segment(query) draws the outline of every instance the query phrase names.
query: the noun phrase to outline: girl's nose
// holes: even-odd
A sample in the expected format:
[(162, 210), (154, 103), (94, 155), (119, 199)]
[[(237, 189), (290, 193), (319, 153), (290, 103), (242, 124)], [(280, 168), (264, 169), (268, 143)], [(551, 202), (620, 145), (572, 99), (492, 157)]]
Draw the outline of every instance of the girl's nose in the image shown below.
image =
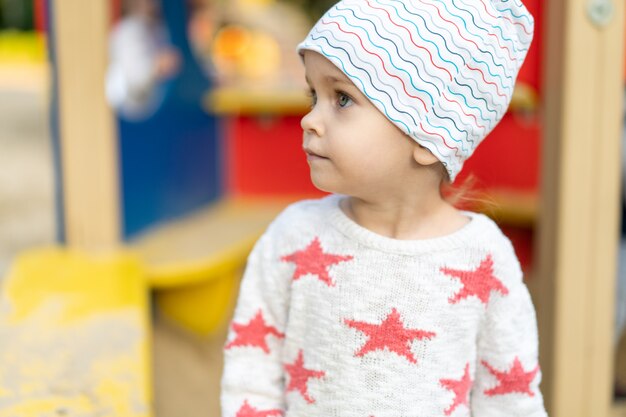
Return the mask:
[(301, 120), (301, 126), (305, 134), (314, 134), (318, 136), (323, 136), (324, 132), (323, 124), (321, 119), (320, 110), (314, 106)]

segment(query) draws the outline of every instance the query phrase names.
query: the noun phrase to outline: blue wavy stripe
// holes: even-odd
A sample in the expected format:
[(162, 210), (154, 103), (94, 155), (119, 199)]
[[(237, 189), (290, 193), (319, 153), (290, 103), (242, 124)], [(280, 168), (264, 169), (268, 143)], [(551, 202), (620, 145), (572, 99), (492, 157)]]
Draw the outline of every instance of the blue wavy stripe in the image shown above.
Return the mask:
[[(431, 101), (431, 105), (434, 105), (434, 98), (429, 92), (416, 86), (410, 73), (403, 69), (396, 66), (390, 53), (384, 48), (375, 44), (371, 38), (366, 28), (349, 22), (346, 17), (341, 15), (335, 16), (328, 14), (328, 16), (333, 18), (342, 17), (346, 24), (363, 29), (369, 40), (372, 45), (386, 53), (389, 58), (389, 62), (398, 70), (406, 73), (411, 83), (415, 90), (422, 92), (428, 95)], [(403, 61), (411, 65), (415, 68), (420, 79), (422, 81), (433, 86), (437, 90), (438, 94), (441, 94), (440, 89), (433, 83), (428, 81), (421, 77), (419, 69), (411, 62), (403, 58), (400, 53), (396, 44), (390, 39), (383, 37), (377, 29), (376, 26), (372, 20), (360, 18), (356, 15), (354, 11), (350, 9), (341, 9), (337, 6), (337, 10), (346, 11), (350, 11), (356, 19), (371, 23), (375, 31), (379, 36), (379, 37), (392, 43), (396, 49), (398, 57)], [(434, 77), (439, 80), (445, 85), (444, 81), (438, 77)]]
[(495, 60), (494, 55), (492, 54), (488, 51), (483, 50), (479, 48), (479, 51), (490, 56), (492, 59), (493, 64), (499, 67), (502, 67), (503, 73), (504, 71), (505, 76), (508, 76), (506, 72), (506, 68), (501, 63), (497, 63)]
[[(518, 9), (524, 9), (525, 7), (521, 1), (513, 1), (513, 2)], [(508, 0), (500, 0), (501, 3), (507, 3), (510, 1)]]
[(486, 110), (497, 115), (497, 111), (494, 110), (489, 108), (488, 102), (484, 98), (480, 97), (478, 97), (474, 94), (474, 90), (470, 85), (461, 83), (456, 80), (455, 78), (454, 82), (458, 85), (460, 86), (467, 87), (470, 91), (470, 93), (474, 99), (482, 101), (484, 101)]
[[(491, 102), (501, 108), (504, 107), (498, 103), (498, 101), (494, 95), (489, 91), (484, 91), (480, 89), (480, 87), (479, 83), (477, 79), (473, 77), (467, 77), (466, 79), (468, 83), (472, 81), (476, 84), (475, 88), (483, 97), (488, 96), (491, 100)], [(506, 108), (503, 109), (506, 110)]]
[(505, 73), (503, 74), (498, 73), (496, 74), (491, 73), (490, 65), (485, 61), (483, 61), (479, 60), (474, 57), (472, 57), (473, 61), (477, 63), (484, 64), (485, 66), (488, 70), (490, 74), (491, 75), (495, 77), (499, 77), (502, 81), (503, 83), (502, 85), (504, 86), (504, 79), (503, 81), (502, 78), (503, 76), (512, 82), (514, 78), (510, 76)]
[[(474, 14), (469, 11), (468, 9), (457, 6), (454, 0), (451, 0), (454, 5), (459, 9), (464, 11), (468, 13), (474, 24), (477, 28), (489, 34), (491, 33), (486, 29), (478, 25), (474, 19)], [(515, 44), (514, 40), (506, 37), (501, 26), (493, 24), (492, 27), (499, 29), (501, 36), (501, 38), (505, 40), (510, 42), (513, 47), (514, 51), (516, 51)], [(489, 23), (482, 19), (482, 15), (477, 7), (473, 7), (476, 11), (478, 16), (481, 17), (481, 21), (489, 26)], [(464, 5), (469, 8), (472, 5), (468, 4)]]
[(497, 102), (496, 98), (491, 91), (484, 91), (480, 89), (480, 86), (477, 79), (473, 77), (466, 77), (465, 80), (469, 83), (473, 81), (475, 85), (474, 88), (484, 97), (488, 97), (491, 101), (493, 104), (497, 104)]
[(435, 75), (430, 73), (428, 70), (428, 66), (424, 64), (424, 61), (422, 60), (417, 61), (422, 64), (422, 68), (423, 72), (427, 74), (430, 77), (434, 79), (438, 79), (441, 80), (442, 84), (445, 86), (447, 82), (443, 79)]
[[(442, 126), (438, 126), (432, 123), (428, 118), (429, 117), (425, 117), (425, 119), (429, 126), (438, 129), (442, 129), (446, 131), (453, 140), (452, 136), (449, 130), (446, 128)], [(458, 158), (460, 157), (458, 148), (457, 149), (455, 152), (455, 156)], [(434, 142), (435, 146), (437, 146), (437, 143)], [(445, 144), (443, 145), (447, 147)], [(445, 138), (444, 141), (445, 143)]]
[(486, 68), (489, 73), (492, 77), (497, 77), (500, 81), (500, 87), (501, 87), (510, 91), (513, 89), (510, 85), (504, 85), (504, 83), (500, 74), (496, 74), (492, 73), (489, 64), (484, 61), (480, 61), (472, 57), (473, 61), (476, 63), (481, 63), (485, 65), (484, 68)]
[(515, 15), (512, 8), (502, 8), (504, 9), (499, 9), (497, 10), (504, 11), (508, 11), (514, 17), (519, 20), (520, 19), (525, 18), (529, 25), (533, 26), (533, 22), (527, 14)]
[[(469, 138), (469, 134), (467, 130), (460, 129), (455, 121), (451, 117), (445, 116), (441, 116), (435, 112), (434, 108), (433, 110), (433, 114), (441, 120), (450, 120), (454, 125), (457, 130), (458, 131), (466, 136), (466, 139), (470, 140)], [(466, 151), (465, 147), (466, 143), (464, 141), (455, 139), (454, 135), (446, 128), (442, 127), (444, 129), (449, 133), (451, 139), (456, 142), (461, 144), (461, 148), (465, 153)]]
[[(473, 130), (477, 132), (481, 130), (477, 123), (472, 122), (467, 119), (469, 121), (466, 123), (464, 122), (464, 118), (471, 117), (466, 115), (464, 111), (463, 112), (459, 112), (451, 108), (447, 108), (442, 105), (442, 101), (437, 103), (439, 108), (444, 114), (448, 114), (452, 117), (456, 117), (456, 122), (460, 123), (465, 129), (460, 129), (454, 121), (455, 127), (462, 133), (466, 133), (467, 139), (473, 146), (475, 142), (475, 136), (472, 134)], [(447, 117), (436, 115), (441, 118), (445, 118)], [(461, 107), (462, 107), (460, 103), (456, 103)], [(476, 125), (476, 129), (472, 128)]]
[(481, 108), (474, 106), (469, 105), (468, 101), (467, 103), (467, 98), (462, 94), (453, 92), (450, 88), (449, 85), (447, 88), (450, 93), (456, 96), (457, 96), (461, 97), (464, 101), (466, 106), (472, 109), (476, 109), (480, 113), (480, 117), (482, 121), (489, 125), (491, 124), (491, 119), (485, 119), (484, 115)]

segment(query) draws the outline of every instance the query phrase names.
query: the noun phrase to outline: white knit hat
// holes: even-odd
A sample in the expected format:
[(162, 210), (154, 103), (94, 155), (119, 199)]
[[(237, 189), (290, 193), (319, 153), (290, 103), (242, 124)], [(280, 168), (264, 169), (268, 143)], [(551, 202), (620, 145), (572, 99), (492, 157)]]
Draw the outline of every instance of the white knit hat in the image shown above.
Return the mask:
[(519, 0), (341, 0), (320, 19), (297, 49), (301, 55), (305, 49), (321, 53), (347, 75), (360, 90), (385, 116), (409, 136), (428, 149), (443, 163), (453, 181), (467, 159), (479, 144), (504, 116), (511, 99), (517, 75), (532, 41), (534, 26), (534, 19)]

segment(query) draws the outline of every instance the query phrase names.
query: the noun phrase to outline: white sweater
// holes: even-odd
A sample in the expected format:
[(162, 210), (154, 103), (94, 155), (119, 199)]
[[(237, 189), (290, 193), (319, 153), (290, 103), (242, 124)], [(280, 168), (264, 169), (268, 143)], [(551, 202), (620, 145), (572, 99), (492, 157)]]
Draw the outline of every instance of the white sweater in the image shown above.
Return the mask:
[(334, 195), (318, 200), (303, 201), (290, 206), (272, 223), (249, 257), (233, 322), (225, 348), (225, 367), (222, 382), (222, 417), (442, 417), (546, 417), (539, 385), (538, 345), (535, 312), (512, 246), (493, 221), (481, 214), (465, 212), (472, 220), (460, 230), (446, 236), (422, 240), (397, 240), (376, 234), (351, 221), (338, 206), (341, 196)]

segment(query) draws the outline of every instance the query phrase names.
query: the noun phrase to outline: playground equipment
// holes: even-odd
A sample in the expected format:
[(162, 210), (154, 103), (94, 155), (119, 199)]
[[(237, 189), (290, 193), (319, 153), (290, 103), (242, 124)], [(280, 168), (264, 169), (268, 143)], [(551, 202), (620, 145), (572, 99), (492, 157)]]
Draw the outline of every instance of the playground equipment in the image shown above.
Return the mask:
[(63, 415), (99, 415), (110, 417), (143, 417), (148, 415), (151, 402), (151, 384), (148, 313), (148, 300), (142, 264), (135, 256), (125, 253), (97, 256), (61, 249), (35, 250), (20, 257), (14, 265), (5, 281), (0, 302), (0, 336), (3, 341), (0, 347), (0, 417)]

